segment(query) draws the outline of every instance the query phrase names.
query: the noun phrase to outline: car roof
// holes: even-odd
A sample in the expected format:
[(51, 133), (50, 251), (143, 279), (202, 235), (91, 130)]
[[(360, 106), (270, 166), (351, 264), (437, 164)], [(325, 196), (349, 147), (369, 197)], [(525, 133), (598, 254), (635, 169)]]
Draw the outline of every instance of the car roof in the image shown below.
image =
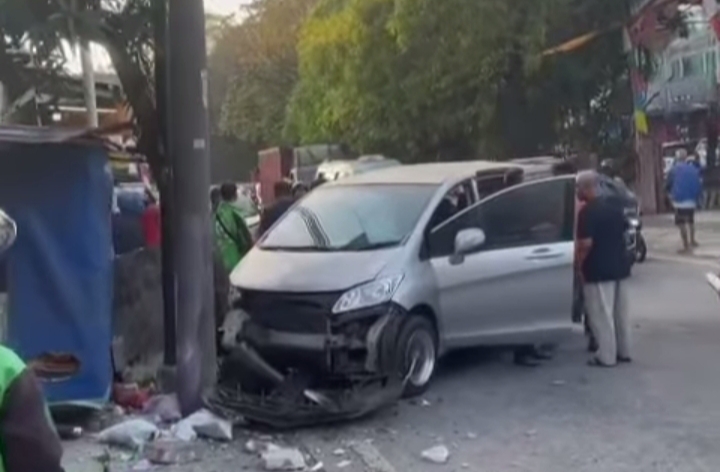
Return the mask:
[(522, 169), (522, 166), (506, 163), (486, 161), (465, 161), (463, 162), (435, 163), (418, 164), (388, 167), (371, 171), (328, 183), (328, 185), (336, 186), (366, 184), (433, 184), (440, 185), (447, 182), (452, 182), (466, 178), (471, 178), (478, 173), (518, 169)]

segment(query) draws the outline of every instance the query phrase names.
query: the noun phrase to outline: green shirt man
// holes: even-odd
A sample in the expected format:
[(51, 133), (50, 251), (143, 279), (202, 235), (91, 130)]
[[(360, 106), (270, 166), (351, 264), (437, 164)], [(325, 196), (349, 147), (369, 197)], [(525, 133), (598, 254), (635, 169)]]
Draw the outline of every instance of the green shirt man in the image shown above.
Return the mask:
[(233, 202), (237, 197), (237, 187), (233, 184), (223, 184), (221, 188), (221, 199), (214, 214), (214, 228), (216, 243), (225, 268), (229, 274), (252, 247), (253, 241), (242, 214)]
[(0, 345), (0, 459), (0, 472), (27, 472), (32, 471), (61, 472), (62, 445), (50, 418), (43, 396), (34, 374), (13, 351)]

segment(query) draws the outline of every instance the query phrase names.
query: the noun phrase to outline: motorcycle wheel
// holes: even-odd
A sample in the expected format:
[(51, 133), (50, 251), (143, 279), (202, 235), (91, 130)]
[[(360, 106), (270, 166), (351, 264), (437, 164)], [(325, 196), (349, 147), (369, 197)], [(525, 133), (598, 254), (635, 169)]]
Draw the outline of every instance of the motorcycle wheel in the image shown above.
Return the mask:
[(637, 241), (636, 260), (638, 263), (642, 263), (646, 260), (647, 256), (647, 248), (646, 243), (643, 237), (640, 234)]

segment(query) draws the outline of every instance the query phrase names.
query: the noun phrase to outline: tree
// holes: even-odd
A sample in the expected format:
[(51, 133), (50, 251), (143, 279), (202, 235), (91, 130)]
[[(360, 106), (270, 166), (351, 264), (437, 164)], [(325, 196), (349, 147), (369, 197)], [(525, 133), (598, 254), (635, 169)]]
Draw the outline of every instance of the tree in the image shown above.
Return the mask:
[(556, 143), (581, 129), (591, 135), (607, 124), (609, 113), (603, 112), (610, 103), (616, 104), (616, 93), (626, 71), (620, 34), (601, 38), (589, 50), (561, 58), (544, 58), (541, 53), (549, 46), (575, 35), (622, 20), (622, 8), (599, 0), (517, 0), (511, 3), (500, 0), (450, 0), (439, 2), (424, 0), (323, 0), (302, 30), (300, 45), (300, 81), (293, 95), (286, 130), (289, 136), (305, 142), (343, 140), (364, 152), (386, 151), (414, 160), (520, 156), (551, 150)]
[(233, 136), (258, 147), (281, 143), (287, 104), (298, 77), (297, 56), (296, 50), (299, 30), (303, 22), (315, 4), (317, 0), (258, 0), (245, 8), (245, 20), (240, 24), (225, 28), (218, 40), (210, 58), (212, 107), (219, 109), (218, 129), (223, 134)]

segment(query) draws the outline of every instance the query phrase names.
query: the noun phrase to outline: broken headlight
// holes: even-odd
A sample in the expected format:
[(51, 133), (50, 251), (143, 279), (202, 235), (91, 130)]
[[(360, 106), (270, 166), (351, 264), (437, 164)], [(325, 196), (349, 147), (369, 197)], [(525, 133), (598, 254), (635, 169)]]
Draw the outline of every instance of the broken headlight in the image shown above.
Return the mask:
[(343, 313), (379, 305), (390, 301), (394, 295), (403, 279), (402, 274), (397, 276), (382, 278), (351, 289), (344, 293), (338, 300), (333, 307), (332, 312), (335, 314)]

